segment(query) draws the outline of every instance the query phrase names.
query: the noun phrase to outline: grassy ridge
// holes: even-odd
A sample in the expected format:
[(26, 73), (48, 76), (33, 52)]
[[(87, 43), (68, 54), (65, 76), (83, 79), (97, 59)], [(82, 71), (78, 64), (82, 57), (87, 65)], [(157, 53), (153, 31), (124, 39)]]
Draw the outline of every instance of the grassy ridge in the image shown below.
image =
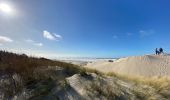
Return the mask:
[(28, 57), (27, 55), (23, 54), (20, 55), (15, 53), (12, 53), (4, 51), (0, 51), (0, 69), (1, 71), (5, 71), (10, 73), (14, 73), (14, 72), (22, 75), (23, 73), (23, 75), (32, 74), (35, 69), (39, 67), (55, 66), (59, 66), (65, 68), (72, 71), (69, 71), (73, 73), (71, 73), (68, 72), (68, 74), (77, 73), (78, 69), (79, 69), (78, 66), (68, 63), (61, 62), (59, 61), (55, 61), (44, 58)]
[[(78, 66), (71, 64), (58, 61), (50, 60), (51, 59), (42, 58), (30, 57), (24, 54), (20, 54), (12, 53), (5, 51), (0, 51), (0, 79), (5, 81), (3, 81), (0, 85), (0, 88), (5, 94), (4, 98), (12, 98), (13, 96), (18, 94), (22, 92), (24, 88), (29, 89), (33, 89), (35, 90), (34, 94), (34, 98), (36, 96), (37, 97), (41, 95), (47, 94), (48, 92), (58, 84), (58, 86), (62, 86), (62, 85), (65, 81), (65, 77), (67, 77), (77, 73), (82, 73), (79, 66)], [(62, 68), (62, 73), (56, 70), (56, 66), (58, 66)], [(35, 85), (39, 86), (41, 87), (35, 87)], [(41, 85), (36, 85), (39, 84)]]

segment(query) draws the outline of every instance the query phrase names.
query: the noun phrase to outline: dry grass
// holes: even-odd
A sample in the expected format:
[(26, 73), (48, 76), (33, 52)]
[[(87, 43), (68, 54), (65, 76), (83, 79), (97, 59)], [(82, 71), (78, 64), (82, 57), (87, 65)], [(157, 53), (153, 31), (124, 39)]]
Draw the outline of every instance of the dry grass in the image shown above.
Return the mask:
[(117, 86), (115, 90), (114, 87), (111, 85), (103, 81), (105, 80), (101, 79), (103, 78), (99, 76), (100, 77), (95, 78), (97, 79), (92, 81), (91, 82), (88, 87), (87, 85), (86, 87), (87, 91), (91, 91), (90, 92), (88, 95), (93, 98), (93, 97), (97, 97), (101, 99), (102, 98), (104, 98), (108, 100), (122, 100), (120, 99), (121, 97), (121, 91), (119, 87)]
[[(128, 76), (116, 73), (107, 73), (106, 75), (112, 76), (125, 81), (133, 83), (135, 86), (135, 88), (133, 92), (137, 93), (135, 94), (142, 97), (141, 98), (145, 96), (148, 98), (149, 97), (154, 98), (153, 94), (154, 95), (157, 94), (163, 97), (164, 98), (170, 98), (170, 81), (169, 77), (153, 77), (147, 78), (149, 77), (133, 76)], [(153, 93), (149, 93), (149, 89), (151, 88), (149, 88), (150, 86), (153, 90), (154, 88)], [(146, 88), (142, 88), (144, 87), (146, 86)]]
[[(0, 80), (5, 80), (1, 86), (3, 90), (2, 91), (4, 92), (5, 98), (9, 99), (21, 92), (26, 88), (27, 89), (34, 89), (35, 91), (34, 96), (32, 96), (32, 97), (48, 94), (47, 92), (50, 92), (51, 89), (55, 87), (55, 85), (53, 84), (60, 83), (57, 85), (62, 86), (62, 84), (66, 85), (65, 78), (66, 77), (70, 76), (77, 73), (81, 73), (81, 71), (80, 67), (75, 65), (58, 61), (55, 61), (44, 58), (28, 57), (27, 55), (23, 54), (19, 55), (19, 54), (12, 53), (4, 51), (0, 51), (0, 79), (2, 76), (6, 76), (6, 78)], [(62, 68), (62, 72), (59, 73), (56, 69), (56, 66), (58, 66)], [(19, 78), (19, 81), (16, 80)], [(17, 77), (14, 76), (18, 75), (17, 76)]]
[[(98, 79), (90, 84), (90, 88), (87, 89), (96, 94), (96, 96), (100, 97), (102, 96), (108, 99), (119, 100), (122, 98), (137, 100), (168, 100), (170, 97), (170, 81), (168, 78), (164, 77), (154, 77), (150, 78), (140, 77), (127, 76), (115, 73), (109, 73), (105, 74), (104, 73), (100, 74), (105, 77), (100, 77), (104, 79), (106, 78), (103, 78), (109, 76), (114, 78), (113, 79), (114, 84), (102, 83), (102, 79)], [(127, 87), (122, 84), (121, 82), (126, 82), (124, 83), (129, 84)]]
[(70, 75), (71, 74), (73, 74), (79, 72), (79, 66), (78, 66), (71, 64), (58, 61), (55, 61), (44, 58), (29, 57), (24, 54), (20, 55), (19, 54), (11, 53), (4, 51), (0, 51), (0, 70), (3, 71), (7, 72), (11, 74), (14, 72), (17, 73), (25, 75), (29, 75), (33, 73), (36, 68), (42, 67), (55, 66), (59, 66), (65, 68), (63, 69), (67, 69), (66, 73)]
[(148, 78), (148, 77), (137, 76), (133, 76), (121, 74), (112, 72), (106, 73), (107, 76), (111, 76), (116, 77), (123, 80), (127, 81), (131, 81), (137, 84), (144, 84), (157, 88), (157, 87), (161, 88), (170, 86), (170, 78), (169, 77), (165, 77), (161, 76), (163, 77), (155, 76), (157, 77), (152, 77)]
[[(103, 73), (94, 69), (85, 68), (83, 69), (87, 74), (87, 72), (92, 73), (96, 73), (101, 76), (109, 76), (117, 78), (119, 80), (126, 81), (124, 82), (129, 82), (134, 85), (133, 92), (138, 98), (139, 96), (139, 99), (143, 99), (146, 98), (150, 100), (156, 100), (153, 98), (156, 98), (155, 95), (159, 97), (166, 98), (170, 98), (170, 78), (168, 77), (162, 77), (156, 76), (158, 77), (152, 77), (148, 78), (148, 77), (135, 76), (131, 76), (117, 73), (111, 72), (107, 73)], [(93, 89), (94, 87), (94, 90), (104, 90), (99, 88), (103, 88), (100, 86), (97, 85), (99, 84), (93, 83), (92, 86)], [(113, 91), (109, 92), (110, 91), (106, 92), (109, 94), (110, 92), (112, 95)], [(119, 87), (121, 87), (120, 85)], [(119, 88), (118, 90), (120, 90)]]
[[(158, 98), (164, 100), (168, 100), (166, 99), (170, 98), (170, 81), (169, 77), (152, 77), (148, 78), (139, 76), (129, 76), (117, 73), (112, 72), (108, 73), (103, 73), (94, 69), (84, 68), (83, 71), (83, 73), (96, 73), (100, 76), (105, 77), (109, 76), (125, 82), (129, 83), (133, 85), (133, 87), (131, 87), (130, 91), (133, 93), (134, 97), (140, 100), (157, 100)], [(102, 95), (106, 97), (111, 98), (120, 97), (120, 93), (116, 92), (111, 89), (112, 88), (109, 84), (108, 87), (106, 87), (101, 84), (98, 84), (101, 82), (97, 81), (99, 82), (92, 82), (91, 87), (92, 90), (90, 91), (94, 91), (93, 90), (97, 92), (97, 94)], [(122, 87), (119, 82), (117, 85), (117, 90), (119, 90), (119, 92), (123, 92), (123, 90), (121, 90)], [(104, 91), (105, 89), (103, 88), (107, 88), (108, 91)], [(127, 97), (130, 98), (132, 97)], [(82, 74), (84, 75), (86, 74)]]
[[(35, 89), (34, 94), (35, 94), (32, 98), (40, 96), (40, 97), (44, 95), (49, 93), (52, 89), (56, 87), (56, 82), (60, 82), (57, 85), (63, 87), (63, 89), (68, 87), (69, 85), (65, 79), (67, 77), (71, 76), (75, 74), (80, 74), (81, 76), (85, 76), (89, 74), (90, 73), (95, 73), (99, 76), (105, 77), (110, 76), (116, 78), (125, 82), (129, 82), (133, 84), (134, 84), (133, 92), (135, 96), (140, 98), (144, 97), (148, 98), (153, 99), (155, 98), (155, 94), (159, 94), (161, 97), (166, 98), (170, 98), (170, 80), (166, 77), (155, 77), (149, 78), (141, 77), (127, 76), (116, 73), (106, 73), (106, 74), (99, 71), (87, 68), (83, 68), (76, 65), (71, 64), (58, 61), (55, 61), (44, 58), (41, 58), (29, 57), (24, 54), (20, 55), (14, 53), (10, 53), (5, 51), (0, 51), (0, 78), (2, 75), (6, 75), (7, 79), (10, 79), (5, 83), (0, 85), (5, 93), (5, 97), (9, 99), (10, 98), (15, 95), (23, 91), (24, 88), (31, 89)], [(113, 99), (119, 97), (117, 93), (111, 89), (113, 87), (109, 85), (102, 86), (104, 85), (97, 83), (99, 82), (95, 82), (91, 84), (92, 88), (92, 89), (96, 91), (98, 95), (102, 95), (108, 98), (108, 99), (112, 98)], [(61, 75), (57, 73), (55, 69), (56, 67), (54, 66), (58, 66), (62, 68), (62, 73)], [(148, 92), (147, 89), (149, 90), (150, 88), (155, 90)], [(121, 87), (117, 85), (118, 88), (117, 89), (121, 91)], [(146, 88), (142, 87), (144, 86), (148, 86), (148, 88)], [(103, 88), (108, 91), (103, 91), (104, 89)], [(37, 84), (39, 84), (38, 87), (37, 86), (36, 88)]]
[(80, 75), (85, 76), (89, 74), (87, 73), (94, 73), (98, 75), (103, 76), (105, 74), (101, 72), (96, 70), (97, 69), (93, 69), (81, 67), (79, 70), (81, 71), (79, 71)]

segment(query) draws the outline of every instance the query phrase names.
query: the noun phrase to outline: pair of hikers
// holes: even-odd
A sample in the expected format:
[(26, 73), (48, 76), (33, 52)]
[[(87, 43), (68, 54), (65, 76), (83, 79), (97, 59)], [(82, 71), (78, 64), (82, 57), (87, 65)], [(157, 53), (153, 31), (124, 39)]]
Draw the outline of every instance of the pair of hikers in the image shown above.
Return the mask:
[(160, 47), (158, 51), (158, 48), (156, 48), (155, 53), (156, 51), (156, 55), (162, 54), (163, 53), (163, 49), (161, 48)]

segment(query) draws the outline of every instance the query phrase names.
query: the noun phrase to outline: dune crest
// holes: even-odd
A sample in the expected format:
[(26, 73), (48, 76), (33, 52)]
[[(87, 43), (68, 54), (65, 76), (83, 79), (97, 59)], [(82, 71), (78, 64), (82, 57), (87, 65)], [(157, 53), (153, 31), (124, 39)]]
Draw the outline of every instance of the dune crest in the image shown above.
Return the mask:
[(130, 75), (143, 76), (149, 77), (154, 76), (170, 76), (170, 55), (166, 54), (167, 55), (152, 55), (136, 56), (128, 57), (119, 59), (114, 61), (115, 62), (102, 61), (90, 63), (85, 66), (86, 67), (91, 68), (104, 72), (115, 72), (117, 73)]

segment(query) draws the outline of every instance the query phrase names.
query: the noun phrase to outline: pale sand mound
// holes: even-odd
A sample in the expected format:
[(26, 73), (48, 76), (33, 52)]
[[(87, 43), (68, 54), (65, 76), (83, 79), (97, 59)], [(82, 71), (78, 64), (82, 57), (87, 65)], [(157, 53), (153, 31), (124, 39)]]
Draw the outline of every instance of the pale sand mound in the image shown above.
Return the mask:
[(103, 72), (114, 72), (122, 74), (134, 75), (141, 76), (170, 76), (170, 55), (146, 55), (144, 56), (136, 56), (124, 58), (122, 58), (113, 62), (103, 61), (96, 62), (90, 63), (89, 63), (85, 66), (84, 67), (92, 68)]

